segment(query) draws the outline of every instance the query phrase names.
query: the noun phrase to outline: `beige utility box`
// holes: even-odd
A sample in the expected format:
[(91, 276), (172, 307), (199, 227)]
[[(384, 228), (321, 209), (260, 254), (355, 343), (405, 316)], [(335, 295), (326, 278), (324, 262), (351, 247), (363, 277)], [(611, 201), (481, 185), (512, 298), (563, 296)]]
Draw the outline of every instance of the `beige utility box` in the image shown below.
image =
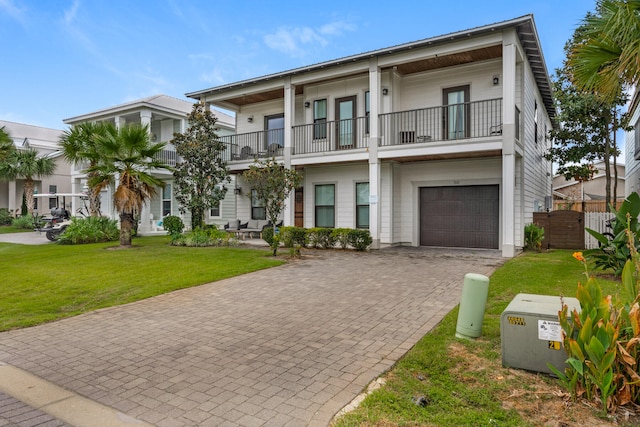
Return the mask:
[[(549, 363), (561, 371), (565, 369), (565, 361), (568, 357), (562, 343), (562, 331), (557, 314), (561, 309), (561, 299), (557, 296), (526, 294), (517, 294), (501, 315), (502, 366), (522, 369), (535, 372), (552, 373), (546, 364)], [(575, 307), (580, 313), (580, 305), (578, 299), (564, 297), (564, 303), (568, 305), (570, 314)]]

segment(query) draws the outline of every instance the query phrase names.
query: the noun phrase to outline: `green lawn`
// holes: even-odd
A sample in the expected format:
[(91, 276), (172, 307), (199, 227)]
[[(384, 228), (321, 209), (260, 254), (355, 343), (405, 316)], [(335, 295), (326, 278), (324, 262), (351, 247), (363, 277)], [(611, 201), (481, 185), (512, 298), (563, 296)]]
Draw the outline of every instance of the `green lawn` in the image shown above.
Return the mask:
[(0, 226), (0, 234), (18, 233), (23, 232), (34, 232), (34, 230), (32, 229), (23, 229), (14, 227), (9, 225), (10, 226)]
[[(387, 383), (379, 390), (368, 396), (358, 409), (340, 419), (336, 425), (341, 427), (362, 425), (405, 426), (427, 425), (432, 426), (533, 426), (540, 422), (533, 419), (523, 419), (514, 409), (508, 410), (503, 407), (502, 397), (507, 396), (515, 389), (523, 387), (522, 379), (509, 374), (501, 365), (500, 315), (516, 294), (523, 293), (575, 296), (577, 283), (585, 280), (582, 264), (572, 258), (570, 251), (551, 251), (543, 254), (527, 253), (509, 261), (491, 276), (488, 300), (480, 339), (473, 341), (459, 340), (455, 338), (458, 309), (451, 311), (438, 326), (421, 340), (387, 375)], [(528, 398), (535, 409), (545, 398), (545, 394), (517, 398), (523, 405)], [(620, 284), (607, 280), (599, 280), (605, 292), (616, 293)], [(425, 396), (429, 402), (424, 406), (417, 406), (411, 401), (417, 396)], [(555, 379), (545, 379), (551, 385), (555, 385)]]
[(75, 315), (100, 308), (131, 302), (179, 289), (198, 285), (282, 264), (282, 260), (274, 259), (267, 250), (242, 248), (194, 248), (168, 246), (169, 237), (143, 237), (134, 239), (134, 248), (113, 250), (117, 243), (109, 243), (67, 246), (57, 245), (32, 246), (0, 243), (0, 269), (2, 276), (0, 299), (0, 331), (29, 326)]

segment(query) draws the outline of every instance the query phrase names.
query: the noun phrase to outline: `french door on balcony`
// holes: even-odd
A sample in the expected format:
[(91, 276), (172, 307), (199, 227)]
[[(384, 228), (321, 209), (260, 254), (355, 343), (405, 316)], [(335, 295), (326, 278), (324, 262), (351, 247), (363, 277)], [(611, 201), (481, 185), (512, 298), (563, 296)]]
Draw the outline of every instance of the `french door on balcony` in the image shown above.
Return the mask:
[(265, 144), (264, 148), (268, 151), (271, 149), (275, 149), (274, 147), (284, 147), (284, 114), (276, 114), (278, 115), (265, 116), (265, 129), (266, 133)]
[(443, 122), (443, 133), (444, 139), (457, 139), (469, 137), (469, 125), (470, 121), (469, 112), (469, 85), (461, 86), (443, 89), (443, 103), (444, 107)]
[(335, 100), (336, 127), (336, 150), (353, 148), (355, 144), (356, 136), (355, 117), (356, 119), (356, 96), (351, 96), (349, 97), (339, 98)]

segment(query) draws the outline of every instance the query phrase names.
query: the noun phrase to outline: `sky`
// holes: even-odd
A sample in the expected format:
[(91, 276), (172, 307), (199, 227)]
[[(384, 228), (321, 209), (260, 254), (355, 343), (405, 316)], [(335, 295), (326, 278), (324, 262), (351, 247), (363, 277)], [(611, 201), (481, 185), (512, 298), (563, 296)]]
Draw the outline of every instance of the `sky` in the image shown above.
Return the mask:
[(594, 9), (596, 0), (460, 0), (454, 3), (429, 0), (395, 2), (375, 0), (327, 1), (165, 0), (0, 0), (0, 119), (58, 129), (66, 129), (64, 119), (161, 93), (185, 100), (186, 93), (364, 52), (533, 14), (549, 73), (562, 65), (564, 45), (587, 12)]

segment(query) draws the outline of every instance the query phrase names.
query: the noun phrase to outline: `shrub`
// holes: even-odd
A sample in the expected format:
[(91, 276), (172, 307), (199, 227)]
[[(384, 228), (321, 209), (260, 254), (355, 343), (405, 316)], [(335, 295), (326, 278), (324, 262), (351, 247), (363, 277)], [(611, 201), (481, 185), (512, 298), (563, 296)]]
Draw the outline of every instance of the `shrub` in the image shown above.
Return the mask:
[(188, 233), (178, 235), (174, 240), (173, 238), (171, 244), (175, 246), (201, 247), (216, 246), (236, 246), (238, 243), (237, 239), (233, 235), (222, 230), (218, 230), (217, 227), (204, 227), (202, 228), (197, 228)]
[(7, 208), (0, 208), (0, 226), (3, 225), (11, 225), (13, 220), (13, 218), (11, 214)]
[(372, 238), (370, 234), (369, 230), (359, 229), (351, 229), (348, 234), (349, 244), (357, 251), (363, 251), (367, 249), (372, 243)]
[(19, 217), (12, 220), (12, 226), (19, 229), (30, 229), (34, 228), (34, 222), (33, 217), (32, 217), (28, 215), (24, 215)]
[(182, 233), (184, 229), (184, 223), (180, 217), (170, 215), (163, 218), (163, 225), (164, 229), (168, 231), (168, 233), (171, 237), (172, 241), (178, 238)]
[[(637, 250), (640, 246), (638, 238), (638, 232), (640, 228), (638, 220), (640, 213), (640, 196), (634, 192), (627, 197), (618, 211), (614, 210), (615, 218), (611, 220), (612, 232), (614, 236), (612, 240), (594, 230), (586, 228), (587, 231), (598, 240), (601, 247), (585, 251), (584, 254), (590, 261), (593, 261), (595, 268), (604, 269), (612, 269), (616, 276), (620, 276), (627, 260), (631, 259), (630, 244)], [(631, 235), (630, 240), (627, 235), (627, 229)]]
[(262, 239), (271, 247), (273, 243), (274, 233), (273, 227), (271, 226), (267, 226), (269, 227), (264, 228), (262, 232)]
[(349, 235), (350, 229), (346, 228), (336, 228), (335, 230), (334, 228), (332, 233), (335, 240), (340, 246), (342, 249), (346, 249), (348, 247), (349, 243)]
[(540, 252), (542, 248), (542, 243), (544, 239), (544, 228), (540, 227), (535, 224), (531, 223), (526, 225), (524, 229), (524, 250), (535, 250)]
[(111, 241), (115, 241), (119, 239), (119, 231), (116, 220), (105, 217), (91, 217), (82, 218), (72, 218), (71, 223), (65, 229), (56, 242), (60, 244), (80, 244), (104, 242)]
[(302, 247), (306, 247), (309, 243), (307, 230), (302, 227), (294, 227), (288, 226), (286, 227), (280, 227), (280, 239), (284, 246), (288, 248), (292, 248), (296, 246)]
[(310, 244), (315, 248), (321, 248), (326, 249), (334, 247), (336, 240), (332, 233), (334, 229), (330, 228), (321, 228), (317, 227), (308, 230)]

